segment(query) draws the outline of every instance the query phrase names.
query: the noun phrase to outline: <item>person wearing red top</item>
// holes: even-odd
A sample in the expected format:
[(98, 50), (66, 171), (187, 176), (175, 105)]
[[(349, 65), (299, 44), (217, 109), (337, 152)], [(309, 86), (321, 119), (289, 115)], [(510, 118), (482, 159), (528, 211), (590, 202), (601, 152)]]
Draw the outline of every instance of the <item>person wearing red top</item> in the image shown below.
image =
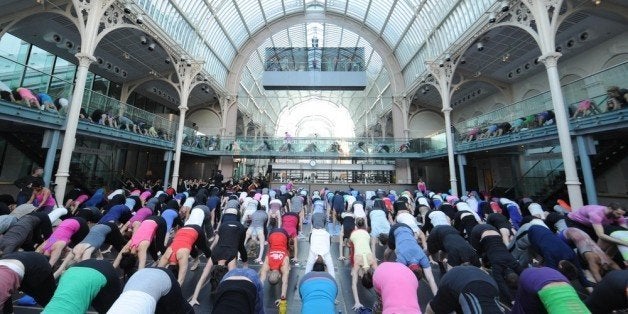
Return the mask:
[(285, 230), (289, 237), (293, 241), (294, 249), (294, 256), (292, 259), (293, 262), (298, 263), (298, 242), (296, 238), (297, 237), (299, 222), (299, 214), (291, 212), (286, 212), (282, 217), (281, 227)]
[(288, 283), (290, 269), (288, 243), (289, 236), (285, 229), (280, 228), (272, 230), (269, 234), (268, 239), (269, 251), (260, 270), (260, 279), (263, 284), (267, 277), (270, 284), (274, 285), (278, 283), (280, 278), (282, 282), (281, 291), (281, 299), (286, 299)]

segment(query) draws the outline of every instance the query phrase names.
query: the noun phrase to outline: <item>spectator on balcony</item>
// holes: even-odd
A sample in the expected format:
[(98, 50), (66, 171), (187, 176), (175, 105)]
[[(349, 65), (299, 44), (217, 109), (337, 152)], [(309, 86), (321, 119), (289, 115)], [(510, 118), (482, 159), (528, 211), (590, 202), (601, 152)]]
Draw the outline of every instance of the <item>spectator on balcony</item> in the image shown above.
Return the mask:
[(39, 93), (37, 94), (36, 95), (38, 101), (39, 101), (41, 110), (45, 110), (51, 112), (58, 112), (53, 100), (48, 94), (44, 93)]
[(628, 89), (621, 89), (616, 86), (611, 86), (607, 91), (608, 98), (607, 103), (607, 111), (610, 111), (622, 109), (624, 106), (628, 105)]
[(471, 141), (475, 140), (478, 136), (479, 131), (480, 133), (480, 128), (478, 127), (472, 127), (468, 132), (465, 140), (468, 142)]
[[(0, 81), (0, 92), (4, 92), (2, 94), (3, 99), (8, 101), (12, 101), (13, 100), (4, 99), (5, 95), (10, 98), (11, 97), (12, 97), (11, 92), (11, 88), (7, 85), (4, 82)], [(11, 96), (9, 96), (10, 94)]]
[(510, 132), (511, 128), (511, 124), (508, 122), (504, 122), (497, 125), (497, 129), (494, 134), (494, 136), (500, 136), (506, 133)]
[(485, 139), (494, 136), (495, 132), (496, 132), (498, 127), (497, 124), (492, 124), (488, 126), (483, 133), (478, 136), (478, 139)]
[(511, 126), (511, 132), (514, 133), (519, 132), (522, 128), (524, 124), (525, 120), (525, 117), (521, 117), (513, 121), (512, 125)]
[(14, 91), (13, 96), (17, 101), (24, 101), (25, 104), (30, 108), (40, 109), (41, 107), (39, 101), (35, 95), (29, 89), (22, 87), (18, 88)]
[(537, 122), (539, 126), (551, 125), (554, 124), (555, 115), (553, 111), (551, 110), (547, 110), (542, 112), (537, 115)]
[(127, 117), (122, 114), (124, 113), (120, 113), (117, 117), (117, 121), (121, 129), (123, 128), (127, 131), (134, 131), (136, 130), (136, 126), (134, 122), (130, 119)]
[(8, 102), (16, 102), (15, 98), (14, 98), (12, 93), (10, 91), (0, 90), (0, 99), (1, 99)]
[[(54, 101), (54, 105), (56, 109), (56, 110), (59, 114), (64, 116), (67, 114), (67, 110), (69, 105), (69, 103), (68, 99), (64, 98), (58, 98)], [(81, 119), (84, 117), (80, 117)], [(82, 107), (81, 110), (83, 110)]]
[(403, 153), (404, 152), (408, 152), (410, 150), (410, 146), (408, 142), (404, 142), (406, 143), (402, 143), (399, 148), (399, 152)]
[(526, 115), (523, 125), (523, 127), (528, 129), (536, 127), (536, 115), (532, 114), (527, 116)]
[(591, 100), (587, 99), (581, 101), (578, 105), (576, 110), (572, 116), (572, 118), (575, 118), (581, 115), (584, 117), (590, 115), (593, 104)]
[(88, 114), (86, 110), (83, 108), (80, 109), (79, 118), (81, 120), (86, 120), (92, 122), (93, 122), (91, 118)]
[(150, 136), (155, 137), (159, 137), (159, 133), (154, 126), (150, 126), (147, 130), (147, 134)]

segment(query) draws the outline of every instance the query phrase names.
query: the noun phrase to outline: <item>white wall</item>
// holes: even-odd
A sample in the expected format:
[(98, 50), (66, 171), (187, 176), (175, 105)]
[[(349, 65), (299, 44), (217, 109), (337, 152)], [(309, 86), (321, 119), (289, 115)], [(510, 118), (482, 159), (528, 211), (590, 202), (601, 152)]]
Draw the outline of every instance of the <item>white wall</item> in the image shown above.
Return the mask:
[[(586, 77), (610, 66), (624, 62), (628, 60), (628, 31), (617, 36), (568, 59), (561, 59), (558, 66), (561, 77), (565, 79), (563, 83), (571, 82), (576, 78)], [(499, 103), (508, 105), (512, 102), (502, 93), (496, 93), (476, 103), (470, 103), (452, 110), (452, 121), (457, 122), (471, 118), (480, 113), (487, 113), (493, 110), (495, 105)], [(512, 84), (512, 89), (514, 102), (524, 99), (549, 90), (547, 75), (544, 70), (537, 74)], [(602, 94), (607, 86), (603, 84), (594, 84), (585, 81), (580, 84), (575, 84), (570, 88), (564, 88), (565, 98), (569, 101), (573, 99), (581, 99)], [(427, 119), (432, 118), (427, 116), (413, 123), (420, 124)]]
[(202, 110), (195, 111), (191, 114), (186, 117), (186, 125), (194, 123), (198, 126), (198, 131), (206, 135), (216, 135), (220, 134), (221, 122), (220, 118), (217, 114), (210, 110), (206, 109), (200, 109)]
[(444, 128), (444, 118), (442, 114), (432, 111), (426, 110), (428, 111), (422, 111), (416, 114), (410, 118), (409, 125), (409, 134), (410, 138), (418, 138), (425, 137)]

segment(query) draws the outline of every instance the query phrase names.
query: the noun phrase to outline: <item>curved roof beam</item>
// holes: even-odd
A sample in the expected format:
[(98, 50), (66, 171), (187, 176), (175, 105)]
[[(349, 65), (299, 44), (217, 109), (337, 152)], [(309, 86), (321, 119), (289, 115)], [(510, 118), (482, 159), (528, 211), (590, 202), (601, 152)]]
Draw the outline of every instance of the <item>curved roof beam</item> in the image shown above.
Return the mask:
[(311, 22), (326, 23), (330, 23), (345, 28), (358, 34), (371, 44), (372, 48), (382, 57), (382, 61), (390, 76), (392, 92), (395, 95), (401, 94), (405, 88), (405, 82), (402, 73), (400, 64), (396, 58), (392, 49), (379, 35), (379, 34), (363, 23), (349, 16), (327, 11), (325, 14), (318, 14), (299, 12), (285, 17), (279, 20), (272, 22), (257, 32), (243, 44), (229, 68), (230, 71), (228, 75), (226, 88), (228, 93), (235, 95), (238, 92), (240, 79), (243, 70), (246, 66), (251, 56), (264, 42), (267, 38), (272, 37), (275, 33), (288, 28), (294, 25)]

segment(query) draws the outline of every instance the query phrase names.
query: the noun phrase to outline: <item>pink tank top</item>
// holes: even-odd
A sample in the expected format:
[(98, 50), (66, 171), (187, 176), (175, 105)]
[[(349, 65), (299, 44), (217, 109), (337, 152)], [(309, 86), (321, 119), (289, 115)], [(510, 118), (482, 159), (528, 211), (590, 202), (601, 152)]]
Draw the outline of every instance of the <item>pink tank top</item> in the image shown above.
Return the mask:
[(137, 231), (133, 235), (131, 239), (131, 248), (137, 248), (142, 241), (147, 241), (151, 242), (156, 232), (157, 226), (158, 226), (156, 222), (152, 220), (144, 220), (141, 224)]
[(90, 196), (83, 194), (79, 196), (78, 196), (75, 201), (74, 201), (76, 205), (80, 205), (81, 204), (90, 198), (88, 197)]
[(47, 241), (43, 251), (50, 252), (52, 245), (58, 241), (65, 241), (66, 243), (70, 242), (71, 237), (80, 229), (80, 223), (75, 219), (66, 219), (61, 222), (54, 231)]
[[(42, 205), (45, 206), (53, 206), (55, 205), (55, 201), (53, 197), (49, 194), (49, 195), (44, 204)], [(41, 193), (36, 196), (37, 205), (38, 204), (42, 204), (43, 198), (43, 193)]]

